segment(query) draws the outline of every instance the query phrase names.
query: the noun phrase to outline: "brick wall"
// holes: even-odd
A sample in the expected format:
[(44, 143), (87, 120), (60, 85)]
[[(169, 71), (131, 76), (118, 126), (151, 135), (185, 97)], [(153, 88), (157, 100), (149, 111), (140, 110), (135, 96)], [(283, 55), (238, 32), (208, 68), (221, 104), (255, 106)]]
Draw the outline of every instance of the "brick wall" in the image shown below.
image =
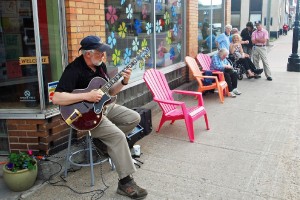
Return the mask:
[(69, 62), (73, 61), (78, 55), (78, 50), (80, 47), (80, 41), (85, 37), (89, 35), (96, 35), (101, 37), (104, 42), (105, 40), (105, 25), (104, 4), (104, 0), (67, 0), (65, 4), (66, 6), (66, 23), (68, 44)]
[[(187, 55), (195, 58), (197, 56), (198, 52), (198, 1), (192, 0), (188, 0), (187, 3), (187, 12), (186, 17), (187, 15), (186, 24), (186, 31), (187, 39), (186, 37), (187, 47)], [(188, 78), (189, 80), (193, 80), (194, 79), (192, 74), (190, 73), (189, 72)]]
[(198, 52), (198, 1), (192, 0), (188, 0), (187, 3), (187, 17), (186, 22), (187, 22), (186, 26), (187, 44), (187, 55), (195, 58)]
[(225, 9), (225, 25), (230, 24), (231, 24), (231, 0), (226, 0)]
[(7, 119), (7, 126), (9, 142), (9, 147), (12, 152), (17, 152), (31, 150), (35, 152), (39, 152), (48, 153), (52, 150), (63, 144), (66, 144), (68, 138), (67, 137), (69, 132), (69, 128), (62, 119), (60, 115), (49, 119)]

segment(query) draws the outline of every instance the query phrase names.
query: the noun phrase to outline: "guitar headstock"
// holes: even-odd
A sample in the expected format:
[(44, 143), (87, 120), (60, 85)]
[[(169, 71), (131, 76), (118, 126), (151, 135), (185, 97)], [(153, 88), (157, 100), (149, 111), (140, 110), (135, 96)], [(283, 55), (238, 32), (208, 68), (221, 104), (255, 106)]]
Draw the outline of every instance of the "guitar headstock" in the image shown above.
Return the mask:
[(137, 52), (137, 57), (136, 55), (137, 60), (145, 60), (145, 59), (150, 57), (150, 51), (148, 47), (144, 47), (144, 48), (140, 50)]

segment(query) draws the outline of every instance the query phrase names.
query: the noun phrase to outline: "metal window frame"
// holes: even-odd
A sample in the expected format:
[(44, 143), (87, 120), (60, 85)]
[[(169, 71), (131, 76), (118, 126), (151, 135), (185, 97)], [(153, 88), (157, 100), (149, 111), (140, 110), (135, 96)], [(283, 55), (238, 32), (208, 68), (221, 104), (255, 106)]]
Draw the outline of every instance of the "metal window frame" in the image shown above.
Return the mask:
[[(40, 37), (39, 27), (38, 8), (38, 0), (31, 0), (32, 4), (32, 9), (34, 29), (35, 44), (37, 61), (37, 72), (39, 89), (40, 97), (39, 95), (40, 105), (40, 109), (0, 109), (0, 119), (43, 119), (51, 117), (59, 114), (58, 108), (46, 108), (46, 101), (44, 91), (43, 75), (42, 64), (41, 50)], [(66, 66), (68, 58), (67, 43), (66, 21), (65, 8), (65, 4), (64, 0), (56, 0), (59, 8), (59, 15), (60, 37), (62, 38), (61, 47), (61, 51), (66, 53), (62, 53), (62, 66)]]

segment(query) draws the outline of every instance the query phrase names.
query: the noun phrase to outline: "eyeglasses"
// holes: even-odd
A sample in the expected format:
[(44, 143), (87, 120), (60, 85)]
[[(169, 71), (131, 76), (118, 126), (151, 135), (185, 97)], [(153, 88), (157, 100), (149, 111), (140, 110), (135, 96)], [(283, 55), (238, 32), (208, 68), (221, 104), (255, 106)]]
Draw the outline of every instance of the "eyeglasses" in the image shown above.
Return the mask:
[(95, 50), (94, 52), (93, 50), (93, 55), (94, 55), (98, 57), (103, 57), (104, 56), (104, 52), (100, 52)]

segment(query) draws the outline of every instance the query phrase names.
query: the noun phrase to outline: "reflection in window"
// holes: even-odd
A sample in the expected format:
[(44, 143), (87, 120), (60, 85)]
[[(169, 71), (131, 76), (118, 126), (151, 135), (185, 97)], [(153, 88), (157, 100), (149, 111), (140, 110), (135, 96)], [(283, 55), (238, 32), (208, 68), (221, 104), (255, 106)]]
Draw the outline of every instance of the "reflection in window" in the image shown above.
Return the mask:
[(156, 5), (156, 20), (155, 24), (156, 38), (156, 67), (163, 67), (180, 62), (182, 60), (183, 40), (182, 24), (183, 8), (181, 1), (177, 1), (173, 0), (169, 1), (161, 1), (157, 0)]
[[(105, 2), (105, 15), (106, 37), (106, 43), (110, 45), (111, 51), (107, 52), (107, 58), (106, 63), (108, 68), (109, 76), (112, 77), (119, 71), (125, 68), (131, 61), (131, 60), (137, 56), (138, 51), (146, 47), (150, 48), (152, 41), (151, 35), (153, 31), (154, 25), (151, 19), (151, 1), (134, 0), (108, 1)], [(140, 60), (133, 69), (131, 80), (141, 77), (146, 67), (152, 67), (152, 58), (144, 60)]]
[(241, 0), (231, 0), (231, 12), (240, 12), (241, 10)]
[[(208, 53), (213, 51), (217, 49), (216, 48), (215, 40), (218, 35), (222, 33), (222, 26), (224, 27), (224, 16), (222, 0), (215, 1), (211, 2), (212, 1), (199, 0), (198, 11), (198, 44), (199, 50), (197, 51), (204, 53)], [(213, 18), (210, 17), (213, 16)]]
[[(182, 61), (182, 46), (183, 38), (182, 27), (183, 5), (182, 0), (173, 0), (167, 1), (157, 0), (154, 2), (150, 0), (132, 0), (110, 1), (106, 0), (105, 5), (106, 42), (111, 46), (111, 52), (107, 52), (107, 57), (106, 64), (107, 64), (110, 77), (111, 77), (130, 63), (129, 62), (138, 55), (136, 53), (144, 47), (148, 47), (149, 49), (153, 49), (154, 45), (153, 39), (154, 31), (156, 32), (156, 54), (152, 53), (153, 54), (150, 59), (139, 61), (133, 70), (131, 80), (139, 80), (147, 67), (164, 67)], [(151, 11), (152, 10), (154, 5), (155, 8), (156, 21), (153, 21), (154, 17)], [(156, 58), (156, 66), (154, 66), (155, 60)]]
[[(39, 30), (42, 60), (42, 66), (37, 66), (35, 33), (33, 19), (32, 1), (26, 0), (8, 1), (4, 0), (0, 0), (0, 89), (1, 94), (0, 99), (0, 109), (14, 109), (15, 112), (24, 112), (20, 109), (40, 110), (40, 86), (38, 80), (43, 80), (45, 101), (45, 106), (53, 106), (50, 97), (51, 92), (47, 84), (58, 80), (62, 72), (61, 40), (60, 36), (58, 1), (51, 1), (41, 0), (37, 1), (38, 16), (39, 22)], [(38, 74), (39, 67), (43, 74), (42, 78)]]
[(232, 27), (237, 28), (240, 30), (241, 30), (240, 26), (240, 22), (241, 16), (240, 14), (231, 14), (231, 23)]
[(250, 3), (250, 12), (253, 11), (261, 12), (262, 10), (262, 0), (251, 0)]
[(39, 108), (39, 92), (37, 74), (37, 67), (35, 63), (35, 59), (31, 59), (36, 55), (35, 47), (33, 23), (32, 6), (31, 1), (26, 0), (8, 1), (0, 0), (0, 76), (0, 109), (24, 109)]

